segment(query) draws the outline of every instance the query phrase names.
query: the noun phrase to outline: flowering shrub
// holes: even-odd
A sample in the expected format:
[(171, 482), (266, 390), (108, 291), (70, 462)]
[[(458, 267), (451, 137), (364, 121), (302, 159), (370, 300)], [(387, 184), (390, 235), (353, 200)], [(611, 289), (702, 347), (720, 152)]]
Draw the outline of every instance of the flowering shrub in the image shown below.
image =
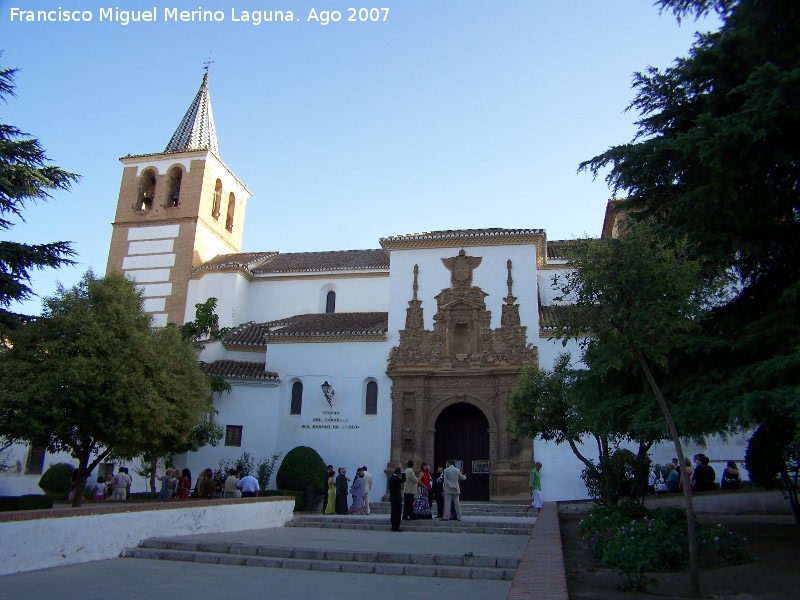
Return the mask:
[[(667, 508), (650, 511), (633, 502), (628, 502), (610, 509), (594, 508), (580, 524), (582, 539), (604, 566), (611, 568), (624, 578), (621, 588), (645, 591), (654, 581), (645, 574), (655, 572), (674, 571), (685, 567), (688, 563), (688, 544), (685, 523), (685, 512), (677, 508)], [(722, 525), (706, 530), (698, 529), (698, 541), (700, 549), (701, 568), (711, 568), (725, 565), (740, 564), (750, 559), (743, 546), (744, 540), (726, 529)]]
[(728, 530), (723, 525), (719, 524), (715, 527), (698, 531), (698, 542), (701, 566), (705, 568), (713, 568), (741, 564), (748, 562), (752, 559), (744, 547), (746, 540)]

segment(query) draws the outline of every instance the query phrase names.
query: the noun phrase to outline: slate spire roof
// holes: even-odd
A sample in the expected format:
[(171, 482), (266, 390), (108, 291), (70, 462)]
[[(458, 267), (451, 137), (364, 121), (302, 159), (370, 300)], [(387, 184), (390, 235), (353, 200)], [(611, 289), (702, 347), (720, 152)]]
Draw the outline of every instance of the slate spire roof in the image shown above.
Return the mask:
[(201, 150), (209, 150), (219, 158), (220, 156), (210, 99), (208, 84), (208, 72), (205, 72), (201, 85), (191, 105), (185, 114), (164, 151), (165, 153)]

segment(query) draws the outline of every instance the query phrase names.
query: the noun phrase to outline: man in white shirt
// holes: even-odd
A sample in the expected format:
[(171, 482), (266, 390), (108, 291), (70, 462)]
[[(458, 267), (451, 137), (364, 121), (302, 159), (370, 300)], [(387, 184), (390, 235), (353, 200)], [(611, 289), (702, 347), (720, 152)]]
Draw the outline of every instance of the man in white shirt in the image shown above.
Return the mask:
[(259, 485), (257, 479), (249, 473), (240, 479), (236, 486), (241, 492), (243, 497), (258, 497)]
[(372, 482), (373, 476), (367, 471), (367, 467), (363, 465), (362, 469), (363, 473), (363, 477), (365, 485), (364, 498), (364, 502), (365, 514), (369, 516), (370, 512), (369, 495), (371, 491), (372, 486)]
[(127, 473), (125, 468), (120, 468), (120, 470), (113, 480), (114, 484), (114, 489), (112, 495), (111, 500), (126, 500), (128, 489), (132, 482), (131, 478)]

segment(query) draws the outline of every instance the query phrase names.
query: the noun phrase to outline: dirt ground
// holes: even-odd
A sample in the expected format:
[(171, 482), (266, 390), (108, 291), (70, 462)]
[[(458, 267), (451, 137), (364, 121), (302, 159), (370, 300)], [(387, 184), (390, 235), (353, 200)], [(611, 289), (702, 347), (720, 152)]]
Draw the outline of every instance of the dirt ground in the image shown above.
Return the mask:
[[(753, 558), (753, 562), (739, 566), (701, 571), (701, 597), (709, 599), (764, 600), (800, 599), (800, 527), (795, 526), (793, 516), (729, 515), (699, 515), (698, 520), (704, 526), (714, 526), (720, 523), (747, 540), (746, 548)], [(581, 542), (578, 527), (581, 516), (565, 515), (560, 519), (562, 542), (570, 600), (620, 599), (625, 600), (669, 600), (689, 597), (688, 572), (651, 574), (659, 583), (648, 593), (623, 592), (617, 588), (623, 579), (608, 569), (601, 567), (590, 551)]]

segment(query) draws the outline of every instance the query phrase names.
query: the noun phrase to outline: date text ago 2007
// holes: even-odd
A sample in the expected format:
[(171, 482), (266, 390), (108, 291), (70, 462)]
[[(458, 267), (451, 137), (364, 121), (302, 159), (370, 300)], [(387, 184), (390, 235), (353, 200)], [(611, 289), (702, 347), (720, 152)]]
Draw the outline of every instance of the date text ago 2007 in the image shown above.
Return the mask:
[(307, 18), (307, 22), (315, 22), (322, 26), (326, 26), (333, 23), (356, 23), (387, 22), (389, 14), (389, 8), (368, 8), (364, 7), (360, 8), (349, 7), (343, 11), (335, 10), (318, 10), (312, 7)]

